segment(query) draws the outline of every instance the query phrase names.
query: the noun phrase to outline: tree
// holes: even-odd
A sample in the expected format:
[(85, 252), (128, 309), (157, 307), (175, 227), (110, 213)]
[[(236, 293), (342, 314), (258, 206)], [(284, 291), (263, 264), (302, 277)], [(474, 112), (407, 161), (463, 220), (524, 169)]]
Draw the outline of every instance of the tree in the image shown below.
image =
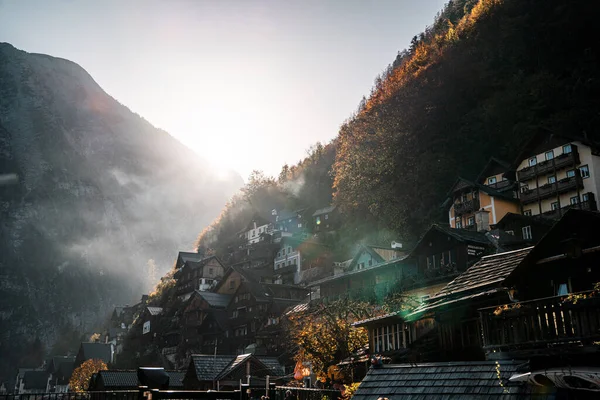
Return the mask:
[(363, 328), (354, 328), (351, 323), (376, 315), (379, 309), (364, 302), (359, 302), (347, 299), (343, 299), (327, 304), (309, 304), (306, 310), (288, 315), (287, 333), (293, 347), (292, 351), (297, 362), (310, 362), (314, 373), (323, 381), (327, 378), (330, 367), (351, 356), (368, 344), (368, 332)]
[(90, 359), (83, 363), (73, 371), (69, 384), (70, 389), (76, 392), (83, 392), (88, 389), (90, 380), (93, 374), (97, 373), (100, 371), (108, 369), (106, 363), (99, 359)]

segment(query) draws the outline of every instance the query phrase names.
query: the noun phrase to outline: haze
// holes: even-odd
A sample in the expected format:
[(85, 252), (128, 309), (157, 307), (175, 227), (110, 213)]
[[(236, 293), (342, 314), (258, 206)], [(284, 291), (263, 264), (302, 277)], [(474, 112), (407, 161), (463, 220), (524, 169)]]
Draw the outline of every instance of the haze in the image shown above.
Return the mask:
[(233, 169), (246, 178), (254, 168), (276, 176), (284, 163), (293, 164), (305, 156), (307, 148), (318, 141), (327, 142), (337, 134), (340, 125), (356, 108), (363, 95), (368, 95), (374, 79), (395, 57), (396, 53), (408, 46), (411, 38), (431, 23), (446, 0), (410, 1), (406, 0), (272, 1), (202, 1), (114, 0), (94, 1), (0, 0), (0, 39), (29, 52), (43, 53), (72, 60), (83, 66), (108, 93), (155, 125), (166, 130), (219, 168)]

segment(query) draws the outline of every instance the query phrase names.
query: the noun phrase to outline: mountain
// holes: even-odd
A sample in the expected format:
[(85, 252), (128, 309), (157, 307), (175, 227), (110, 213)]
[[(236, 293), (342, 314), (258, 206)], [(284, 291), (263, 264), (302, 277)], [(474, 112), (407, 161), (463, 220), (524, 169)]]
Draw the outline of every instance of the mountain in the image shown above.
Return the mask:
[(21, 51), (6, 43), (0, 43), (0, 174), (16, 173), (19, 178), (18, 184), (0, 186), (0, 355), (0, 376), (11, 365), (41, 356), (39, 349), (45, 346), (49, 353), (53, 345), (70, 334), (88, 331), (98, 324), (112, 306), (135, 301), (168, 270), (179, 250), (192, 248), (198, 232), (212, 220), (231, 196), (243, 183), (241, 177), (231, 172), (217, 174), (193, 152), (162, 130), (156, 128), (108, 95), (82, 67), (68, 60)]

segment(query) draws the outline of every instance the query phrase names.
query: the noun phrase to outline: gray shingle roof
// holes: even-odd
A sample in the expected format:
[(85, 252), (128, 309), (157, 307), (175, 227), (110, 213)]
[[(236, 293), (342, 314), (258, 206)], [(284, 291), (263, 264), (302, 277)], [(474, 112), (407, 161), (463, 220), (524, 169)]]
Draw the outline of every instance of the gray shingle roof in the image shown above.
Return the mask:
[(225, 368), (219, 373), (217, 379), (221, 379), (225, 377), (231, 372), (236, 369), (239, 365), (243, 363), (252, 357), (252, 354), (243, 354), (235, 357), (235, 359)]
[[(492, 361), (479, 361), (477, 362), (456, 362), (420, 364), (416, 367), (408, 364), (388, 365), (375, 369), (371, 368), (354, 395), (353, 400), (372, 400), (381, 397), (387, 397), (393, 400), (404, 399), (416, 400), (421, 399), (488, 399), (492, 398), (513, 399), (521, 399), (530, 398), (532, 388), (528, 385), (509, 383), (507, 379), (517, 371), (517, 366), (523, 362), (515, 361), (501, 361), (497, 364)], [(534, 396), (536, 399), (546, 398)], [(501, 376), (498, 377), (497, 367)]]
[(196, 376), (199, 381), (211, 381), (217, 377), (221, 371), (222, 371), (237, 357), (230, 355), (212, 355), (199, 354), (191, 356)]
[(81, 343), (81, 347), (83, 351), (83, 360), (96, 359), (100, 359), (106, 363), (110, 363), (112, 358), (112, 350), (110, 344), (100, 343)]
[(150, 315), (154, 316), (159, 315), (162, 313), (163, 309), (162, 307), (158, 307), (148, 306), (147, 309), (150, 314)]
[(200, 261), (204, 258), (203, 254), (190, 252), (179, 252), (179, 258), (185, 263), (189, 261), (195, 262), (199, 262)]
[[(115, 388), (131, 388), (133, 389), (138, 387), (139, 383), (136, 370), (123, 370), (119, 371), (115, 370), (108, 370), (104, 371), (100, 371), (97, 379), (101, 377), (106, 389)], [(179, 388), (183, 387), (183, 382), (182, 382), (185, 372), (181, 371), (166, 371), (170, 378), (169, 384), (169, 388)]]
[(273, 371), (272, 375), (280, 377), (285, 375), (285, 372), (283, 366), (281, 365), (276, 357), (259, 356), (255, 356), (259, 361), (263, 363), (266, 367), (271, 369)]
[(211, 292), (201, 291), (196, 291), (198, 295), (202, 297), (211, 307), (220, 308), (226, 308), (230, 301), (232, 296), (230, 295)]
[(24, 382), (24, 388), (28, 390), (46, 390), (49, 374), (45, 371), (28, 371), (24, 373), (23, 384)]

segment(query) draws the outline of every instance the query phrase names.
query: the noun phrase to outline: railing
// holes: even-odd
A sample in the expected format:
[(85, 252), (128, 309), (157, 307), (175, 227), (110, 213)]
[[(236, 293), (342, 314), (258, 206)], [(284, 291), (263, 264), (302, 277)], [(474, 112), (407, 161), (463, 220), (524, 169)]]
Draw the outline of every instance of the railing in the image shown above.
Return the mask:
[(548, 211), (541, 214), (544, 216), (549, 217), (553, 217), (558, 216), (564, 214), (567, 210), (572, 208), (590, 211), (597, 211), (597, 205), (595, 199), (594, 194), (590, 192), (591, 193), (587, 193), (588, 197), (588, 200), (574, 204), (572, 204), (562, 207), (559, 209)]
[(533, 179), (538, 175), (542, 175), (550, 173), (556, 169), (556, 170), (569, 167), (579, 163), (579, 156), (577, 146), (572, 144), (571, 147), (572, 151), (569, 153), (564, 153), (553, 158), (553, 159), (540, 162), (533, 166), (526, 167), (518, 171), (517, 170), (518, 181), (524, 181)]
[(510, 187), (516, 186), (516, 183), (512, 181), (506, 180), (502, 180), (495, 183), (485, 185), (496, 190), (501, 191)]
[(520, 200), (525, 204), (537, 201), (541, 199), (551, 197), (561, 193), (583, 188), (582, 178), (579, 176), (572, 176), (574, 177), (565, 178), (553, 183), (544, 185), (537, 188), (523, 190), (520, 194)]
[(484, 350), (489, 351), (503, 351), (519, 349), (524, 350), (561, 344), (589, 344), (600, 339), (600, 297), (590, 297), (593, 292), (583, 292), (567, 296), (560, 296), (509, 304), (504, 306), (484, 308), (479, 310), (483, 332)]
[(454, 211), (455, 215), (460, 215), (476, 211), (479, 209), (480, 205), (479, 199), (474, 199), (470, 200), (467, 200), (463, 202), (455, 203), (454, 206)]

